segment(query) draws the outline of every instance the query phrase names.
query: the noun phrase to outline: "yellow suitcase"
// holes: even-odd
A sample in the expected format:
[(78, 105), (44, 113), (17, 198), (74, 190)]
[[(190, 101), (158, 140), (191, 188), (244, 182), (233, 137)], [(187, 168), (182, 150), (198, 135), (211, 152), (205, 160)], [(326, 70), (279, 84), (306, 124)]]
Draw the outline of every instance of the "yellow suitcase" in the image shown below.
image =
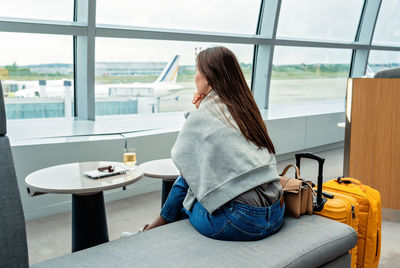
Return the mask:
[(359, 204), (359, 215), (357, 253), (357, 267), (363, 267), (367, 268), (378, 267), (380, 257), (381, 243), (381, 200), (380, 193), (371, 187), (364, 185), (358, 180), (351, 178), (344, 178), (340, 177), (337, 179), (331, 180), (323, 184), (323, 189), (334, 193), (338, 193), (350, 196), (356, 199)]
[[(359, 210), (359, 206), (357, 201), (353, 197), (332, 192), (328, 192), (323, 188), (324, 192), (322, 193), (324, 197), (328, 196), (327, 200), (324, 205), (321, 211), (315, 211), (314, 214), (322, 216), (336, 221), (341, 222), (350, 226), (358, 233)], [(358, 250), (356, 245), (350, 252), (351, 256), (351, 267), (353, 268), (357, 267), (357, 252)]]
[[(316, 202), (314, 202), (314, 211), (313, 213), (336, 221), (341, 222), (350, 226), (357, 232), (358, 230), (358, 220), (359, 207), (358, 203), (355, 198), (343, 194), (325, 191), (325, 188), (322, 187), (322, 183), (323, 165), (325, 160), (317, 155), (309, 153), (301, 153), (296, 155), (296, 165), (300, 168), (300, 162), (301, 158), (305, 158), (312, 159), (318, 161), (319, 165), (318, 179), (317, 188), (317, 195)], [(350, 251), (351, 257), (351, 268), (357, 268), (357, 245)]]

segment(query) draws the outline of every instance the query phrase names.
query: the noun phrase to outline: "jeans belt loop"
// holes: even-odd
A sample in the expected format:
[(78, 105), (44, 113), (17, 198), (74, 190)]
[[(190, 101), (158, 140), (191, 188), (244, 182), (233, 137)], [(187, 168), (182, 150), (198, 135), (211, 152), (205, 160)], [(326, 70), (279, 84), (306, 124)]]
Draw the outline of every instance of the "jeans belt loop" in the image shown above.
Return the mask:
[(271, 207), (268, 207), (267, 216), (267, 221), (270, 221), (271, 217)]

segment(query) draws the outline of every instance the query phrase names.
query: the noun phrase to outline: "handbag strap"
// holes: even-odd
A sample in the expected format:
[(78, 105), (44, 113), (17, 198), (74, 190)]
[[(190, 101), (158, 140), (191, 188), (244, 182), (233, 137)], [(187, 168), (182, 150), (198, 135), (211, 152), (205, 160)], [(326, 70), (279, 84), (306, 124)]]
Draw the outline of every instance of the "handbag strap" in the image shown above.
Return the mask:
[(280, 176), (284, 176), (291, 167), (294, 167), (296, 171), (297, 178), (300, 178), (300, 171), (298, 167), (295, 165), (291, 164), (287, 166), (286, 166), (280, 175)]
[(316, 193), (313, 187), (312, 188), (312, 184), (310, 182), (306, 181), (303, 180), (303, 183), (307, 184), (311, 190), (313, 195), (316, 195)]
[[(313, 195), (317, 194), (316, 193), (311, 183), (306, 181), (302, 179), (301, 179), (300, 175), (300, 171), (298, 167), (295, 165), (291, 164), (287, 166), (286, 166), (282, 172), (279, 176), (284, 176), (291, 167), (295, 168), (297, 177), (300, 180), (305, 184), (308, 185), (311, 190)], [(284, 188), (290, 179), (290, 178), (288, 178), (283, 186), (282, 184), (282, 188)]]

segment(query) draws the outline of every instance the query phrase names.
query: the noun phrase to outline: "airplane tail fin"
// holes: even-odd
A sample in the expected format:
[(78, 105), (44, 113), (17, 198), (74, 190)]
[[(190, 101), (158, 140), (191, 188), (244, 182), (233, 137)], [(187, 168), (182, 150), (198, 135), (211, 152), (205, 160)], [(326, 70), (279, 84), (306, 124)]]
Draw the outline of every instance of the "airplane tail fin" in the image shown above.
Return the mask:
[(365, 76), (363, 77), (373, 78), (376, 72), (374, 72), (374, 71), (368, 64), (365, 72)]
[(179, 61), (180, 57), (179, 55), (175, 55), (172, 59), (166, 66), (163, 70), (160, 75), (155, 82), (171, 82), (175, 83), (177, 79), (178, 73)]

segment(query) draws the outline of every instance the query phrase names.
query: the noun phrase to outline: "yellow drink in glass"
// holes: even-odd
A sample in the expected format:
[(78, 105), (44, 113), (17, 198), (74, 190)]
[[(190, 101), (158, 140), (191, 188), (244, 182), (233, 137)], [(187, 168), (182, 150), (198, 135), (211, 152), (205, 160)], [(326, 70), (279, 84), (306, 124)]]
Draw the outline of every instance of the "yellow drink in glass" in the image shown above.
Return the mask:
[(135, 165), (137, 161), (136, 156), (136, 152), (134, 148), (126, 148), (124, 149), (123, 160), (124, 164), (133, 167)]

